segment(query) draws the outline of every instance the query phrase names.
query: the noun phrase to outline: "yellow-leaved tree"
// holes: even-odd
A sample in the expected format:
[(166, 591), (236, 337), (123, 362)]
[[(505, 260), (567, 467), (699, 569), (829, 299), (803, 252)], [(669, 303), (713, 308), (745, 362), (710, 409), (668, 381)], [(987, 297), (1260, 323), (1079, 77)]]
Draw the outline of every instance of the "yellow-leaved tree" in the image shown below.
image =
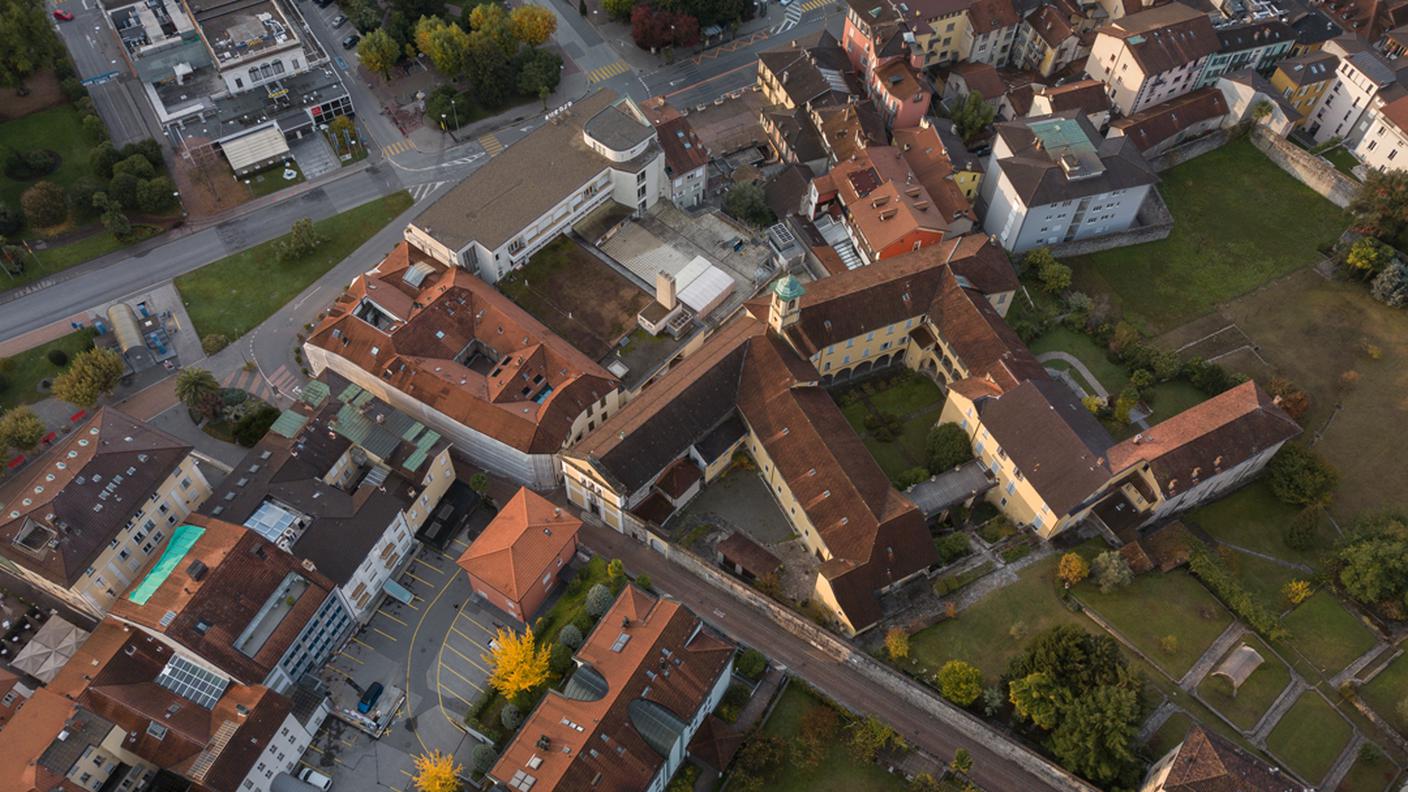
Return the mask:
[(491, 654), (482, 657), (490, 666), (489, 683), (505, 697), (511, 699), (547, 681), (549, 673), (550, 647), (537, 645), (531, 627), (520, 634), (501, 627), (496, 634)]
[(463, 768), (455, 763), (452, 755), (436, 750), (430, 753), (417, 756), (414, 760), (415, 773), (414, 783), (419, 792), (458, 792), (461, 788), (460, 776)]

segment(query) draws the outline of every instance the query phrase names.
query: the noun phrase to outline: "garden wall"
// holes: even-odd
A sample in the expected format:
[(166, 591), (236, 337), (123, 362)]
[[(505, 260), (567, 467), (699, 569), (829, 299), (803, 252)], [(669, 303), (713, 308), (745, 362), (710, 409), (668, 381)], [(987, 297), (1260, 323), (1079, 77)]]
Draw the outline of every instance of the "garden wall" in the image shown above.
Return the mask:
[(1252, 143), (1282, 169), (1296, 179), (1341, 208), (1347, 207), (1358, 190), (1358, 183), (1338, 170), (1333, 164), (1297, 146), (1290, 141), (1267, 132), (1258, 126), (1251, 134)]
[(852, 670), (920, 709), (935, 719), (940, 727), (952, 730), (1021, 767), (1055, 789), (1077, 792), (1092, 792), (1093, 787), (1041, 756), (1014, 742), (972, 715), (955, 707), (910, 678), (855, 649), (828, 631), (808, 621), (738, 580), (731, 577), (690, 551), (676, 545), (652, 542), (650, 546), (695, 576), (763, 612), (776, 624), (841, 663), (848, 663)]
[(1162, 240), (1168, 237), (1173, 227), (1173, 218), (1155, 186), (1149, 193), (1136, 218), (1137, 225), (1128, 230), (1088, 239), (1072, 241), (1050, 246), (1050, 251), (1055, 257), (1080, 256), (1126, 246)]
[(1160, 155), (1146, 158), (1151, 167), (1156, 171), (1161, 172), (1217, 149), (1229, 142), (1233, 133), (1233, 129), (1218, 129), (1198, 138), (1177, 145)]

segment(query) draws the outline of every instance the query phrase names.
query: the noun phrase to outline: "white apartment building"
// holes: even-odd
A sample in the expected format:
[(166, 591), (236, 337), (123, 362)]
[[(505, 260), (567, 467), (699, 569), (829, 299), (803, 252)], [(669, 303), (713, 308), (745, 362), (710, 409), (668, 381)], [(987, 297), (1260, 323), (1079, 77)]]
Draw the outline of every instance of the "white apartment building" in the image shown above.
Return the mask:
[(1218, 37), (1207, 15), (1180, 3), (1175, 2), (1128, 15), (1100, 29), (1086, 64), (1086, 71), (1089, 76), (1104, 83), (1113, 105), (1126, 116), (1150, 106), (1187, 93), (1198, 87), (1209, 59), (1220, 47)]
[(1353, 147), (1352, 152), (1366, 166), (1380, 170), (1403, 169), (1408, 163), (1408, 117), (1408, 96), (1402, 96), (1386, 103), (1382, 96), (1375, 96), (1369, 116), (1369, 125), (1365, 133)]
[(1327, 42), (1322, 50), (1339, 58), (1333, 82), (1325, 91), (1303, 126), (1317, 144), (1337, 138), (1343, 140), (1349, 148), (1354, 148), (1370, 124), (1367, 112), (1380, 92), (1398, 82), (1394, 68), (1354, 36), (1345, 36)]

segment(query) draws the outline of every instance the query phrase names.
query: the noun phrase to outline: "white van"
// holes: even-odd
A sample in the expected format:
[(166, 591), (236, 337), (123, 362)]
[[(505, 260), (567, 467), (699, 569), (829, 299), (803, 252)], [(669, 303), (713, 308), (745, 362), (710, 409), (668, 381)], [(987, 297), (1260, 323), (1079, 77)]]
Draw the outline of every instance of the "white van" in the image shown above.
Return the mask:
[(297, 777), (299, 780), (325, 791), (331, 789), (333, 779), (309, 767), (304, 767)]

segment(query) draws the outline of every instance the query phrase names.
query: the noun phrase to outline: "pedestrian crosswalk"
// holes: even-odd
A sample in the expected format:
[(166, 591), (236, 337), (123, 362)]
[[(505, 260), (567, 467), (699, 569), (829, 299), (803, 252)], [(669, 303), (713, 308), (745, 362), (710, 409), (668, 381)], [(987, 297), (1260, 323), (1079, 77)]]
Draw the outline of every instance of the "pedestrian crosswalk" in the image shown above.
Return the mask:
[(481, 136), (478, 140), (486, 153), (491, 157), (495, 156), (502, 151), (504, 147), (493, 133), (488, 133)]
[(803, 2), (795, 0), (787, 8), (783, 22), (773, 28), (773, 34), (783, 33), (798, 26), (802, 16), (806, 13), (829, 5), (834, 0), (807, 0)]
[(809, 0), (801, 5), (801, 9), (803, 13), (809, 12), (825, 6), (831, 3), (833, 0)]
[(587, 76), (589, 83), (594, 83), (601, 82), (630, 71), (630, 66), (623, 61), (619, 60), (611, 64), (588, 71)]
[(383, 157), (389, 158), (414, 148), (414, 145), (409, 138), (404, 138), (381, 148)]
[(228, 374), (222, 381), (222, 386), (244, 390), (265, 401), (274, 402), (282, 395), (294, 399), (301, 391), (302, 376), (287, 366), (281, 366), (265, 378), (257, 368), (250, 370), (242, 368)]
[(444, 181), (435, 181), (412, 185), (407, 188), (414, 200), (417, 203), (429, 197), (445, 183)]

